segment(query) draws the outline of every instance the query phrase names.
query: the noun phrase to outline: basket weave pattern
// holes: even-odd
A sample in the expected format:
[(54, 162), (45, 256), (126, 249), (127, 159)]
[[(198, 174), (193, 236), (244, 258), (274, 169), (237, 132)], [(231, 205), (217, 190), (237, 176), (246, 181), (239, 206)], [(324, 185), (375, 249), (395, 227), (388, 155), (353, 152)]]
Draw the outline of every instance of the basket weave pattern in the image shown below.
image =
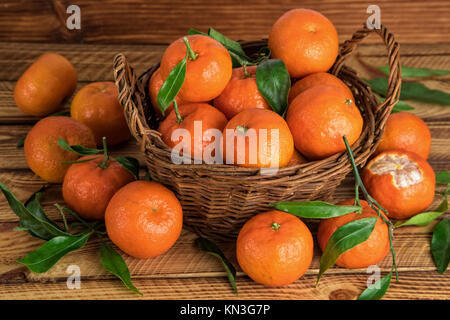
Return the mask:
[[(280, 169), (276, 175), (261, 175), (259, 169), (238, 167), (229, 165), (185, 164), (174, 164), (171, 160), (171, 150), (162, 140), (157, 130), (158, 120), (150, 101), (147, 90), (149, 78), (159, 65), (153, 66), (138, 78), (122, 53), (118, 54), (114, 61), (114, 73), (119, 92), (119, 99), (124, 108), (124, 112), (131, 132), (140, 145), (152, 180), (163, 184), (175, 192), (183, 207), (185, 226), (202, 236), (213, 239), (229, 239), (236, 236), (242, 225), (255, 214), (270, 208), (269, 204), (280, 201), (291, 201), (330, 200), (336, 188), (352, 169), (345, 151), (325, 159)], [(398, 99), (401, 81), (399, 59), (399, 45), (383, 25), (380, 29), (369, 30), (365, 27), (357, 32), (341, 46), (339, 55), (330, 72), (340, 78), (351, 88), (364, 120), (364, 129), (359, 139), (352, 147), (357, 165), (363, 165), (374, 151), (384, 130), (386, 120)], [(354, 71), (344, 65), (345, 59), (366, 36), (374, 31), (383, 39), (388, 51), (388, 60), (390, 69), (388, 90), (386, 100), (380, 104), (367, 85), (358, 77)], [(266, 40), (249, 42), (241, 42), (243, 49), (249, 54), (268, 44)]]

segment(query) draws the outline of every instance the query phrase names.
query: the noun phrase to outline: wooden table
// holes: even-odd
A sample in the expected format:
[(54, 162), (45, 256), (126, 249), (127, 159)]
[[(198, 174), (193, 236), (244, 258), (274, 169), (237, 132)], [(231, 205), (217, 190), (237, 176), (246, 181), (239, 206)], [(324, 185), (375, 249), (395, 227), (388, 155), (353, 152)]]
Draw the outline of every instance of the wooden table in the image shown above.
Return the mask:
[[(64, 26), (68, 1), (23, 1), (11, 0), (0, 3), (0, 180), (12, 189), (20, 200), (25, 200), (44, 183), (27, 168), (22, 149), (17, 149), (16, 144), (28, 131), (38, 119), (23, 114), (15, 105), (12, 93), (15, 82), (31, 62), (43, 52), (53, 51), (63, 54), (73, 62), (79, 74), (78, 89), (92, 81), (113, 80), (112, 63), (114, 54), (123, 52), (138, 72), (158, 61), (164, 49), (164, 45), (182, 35), (191, 27), (202, 29), (212, 26), (235, 39), (256, 39), (267, 36), (270, 26), (281, 13), (300, 4), (286, 1), (276, 4), (268, 1), (258, 5), (250, 1), (225, 1), (218, 3), (203, 1), (173, 5), (164, 2), (124, 1), (120, 4), (113, 2), (79, 1), (82, 12), (82, 31), (68, 31)], [(315, 282), (318, 271), (320, 253), (317, 247), (312, 265), (302, 278), (289, 286), (278, 288), (268, 288), (253, 282), (238, 269), (239, 296), (234, 295), (220, 263), (214, 258), (200, 251), (195, 245), (195, 234), (183, 229), (181, 237), (166, 254), (152, 259), (138, 260), (123, 254), (131, 272), (134, 283), (144, 294), (144, 299), (354, 299), (365, 288), (368, 275), (365, 269), (349, 270), (336, 267), (329, 270), (316, 288)], [(0, 196), (0, 299), (136, 299), (140, 297), (127, 291), (119, 281), (103, 269), (99, 260), (98, 243), (92, 240), (83, 248), (64, 257), (48, 273), (34, 274), (15, 261), (43, 243), (24, 232), (12, 231), (18, 224), (18, 218), (13, 214), (3, 196)], [(450, 6), (448, 1), (410, 2), (378, 1), (382, 11), (382, 22), (394, 33), (401, 44), (401, 64), (411, 67), (450, 69), (450, 49), (449, 28)], [(391, 284), (385, 299), (450, 299), (450, 275), (438, 275), (430, 253), (432, 224), (425, 227), (409, 227), (396, 230), (394, 244), (398, 259), (400, 281)], [(414, 112), (427, 122), (433, 138), (429, 160), (435, 171), (450, 170), (450, 108), (411, 102), (415, 108)], [(342, 42), (368, 18), (365, 9), (369, 4), (362, 1), (345, 2), (341, 1), (304, 1), (303, 6), (319, 10), (330, 18), (336, 25)], [(367, 65), (377, 66), (386, 65), (385, 49), (375, 36), (368, 38), (348, 63), (363, 77), (377, 76)], [(59, 219), (53, 203), (62, 203), (60, 185), (51, 185), (43, 201), (44, 208), (51, 218)], [(77, 264), (81, 269), (81, 290), (68, 290), (66, 284), (68, 265)], [(143, 165), (143, 159), (134, 141), (113, 149), (113, 154), (136, 156)], [(334, 202), (351, 197), (353, 192), (353, 179), (349, 176), (335, 193)], [(450, 76), (420, 81), (431, 88), (450, 91)], [(235, 266), (234, 243), (217, 243)], [(379, 264), (384, 275), (389, 269), (392, 261), (389, 256)], [(307, 222), (314, 234), (317, 229), (317, 222)], [(439, 201), (437, 197), (430, 208), (435, 208)]]

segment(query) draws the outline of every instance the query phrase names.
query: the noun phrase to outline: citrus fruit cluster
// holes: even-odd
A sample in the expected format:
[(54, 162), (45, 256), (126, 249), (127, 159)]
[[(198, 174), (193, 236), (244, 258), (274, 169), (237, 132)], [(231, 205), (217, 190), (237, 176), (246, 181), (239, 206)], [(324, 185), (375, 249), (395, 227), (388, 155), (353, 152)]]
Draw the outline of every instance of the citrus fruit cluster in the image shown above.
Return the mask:
[[(25, 72), (17, 82), (14, 92), (14, 96), (17, 106), (25, 113), (35, 116), (47, 116), (38, 121), (27, 134), (24, 144), (24, 152), (27, 163), (32, 171), (48, 182), (53, 183), (62, 183), (62, 195), (67, 206), (82, 218), (89, 220), (105, 221), (106, 230), (111, 240), (125, 252), (139, 258), (148, 258), (162, 253), (169, 249), (180, 235), (182, 226), (182, 211), (180, 203), (171, 191), (157, 183), (145, 181), (135, 181), (138, 176), (138, 167), (132, 170), (119, 158), (113, 158), (108, 154), (107, 147), (121, 143), (129, 139), (131, 135), (118, 99), (118, 90), (113, 82), (93, 82), (81, 88), (74, 97), (70, 105), (70, 117), (52, 113), (60, 111), (77, 88), (77, 73), (72, 64), (63, 56), (53, 53), (46, 53), (37, 59)], [(94, 149), (102, 144), (104, 149)], [(224, 116), (223, 125), (227, 121)]]
[[(280, 108), (263, 88), (267, 83), (260, 83), (261, 66), (268, 60), (267, 56), (257, 63), (242, 62), (227, 46), (207, 34), (190, 34), (171, 43), (163, 54), (159, 68), (152, 73), (147, 89), (152, 105), (160, 120), (158, 131), (169, 148), (182, 150), (184, 156), (203, 161), (206, 153), (226, 164), (258, 168), (292, 166), (323, 159), (346, 150), (344, 135), (349, 145), (355, 144), (362, 133), (364, 122), (351, 90), (343, 81), (327, 72), (333, 65), (338, 54), (338, 37), (334, 25), (320, 13), (305, 9), (294, 9), (281, 16), (272, 27), (268, 41), (271, 59), (281, 61), (281, 74), (286, 71), (288, 87)], [(155, 182), (135, 181), (139, 177), (118, 159), (109, 157), (106, 140), (111, 146), (127, 140), (130, 136), (114, 82), (97, 82), (84, 86), (73, 98), (70, 110), (71, 117), (51, 115), (38, 121), (28, 134), (24, 145), (25, 157), (31, 170), (48, 182), (62, 183), (62, 194), (68, 206), (85, 219), (104, 221), (109, 238), (123, 251), (137, 258), (147, 258), (162, 254), (174, 245), (182, 230), (183, 214), (181, 205), (172, 191)], [(362, 179), (370, 195), (386, 209), (389, 217), (404, 219), (420, 212), (430, 205), (434, 196), (435, 174), (426, 160), (430, 151), (431, 135), (426, 125), (420, 118), (408, 113), (395, 113), (388, 119), (384, 133), (375, 154), (363, 171)], [(256, 214), (242, 228), (236, 241), (236, 256), (241, 269), (257, 282), (270, 286), (286, 285), (299, 279), (310, 266), (314, 251), (313, 237), (307, 226), (292, 214), (276, 210)], [(77, 87), (77, 73), (72, 64), (61, 55), (49, 53), (38, 58), (19, 80), (14, 91), (14, 98), (19, 108), (29, 115), (44, 116), (60, 110), (64, 101), (71, 97)], [(355, 221), (374, 218), (374, 226), (367, 238), (340, 255), (335, 264), (347, 268), (362, 268), (380, 262), (390, 249), (390, 233), (385, 214), (376, 212), (372, 206), (357, 198), (344, 201), (337, 206), (351, 206), (358, 203), (358, 209), (320, 221), (317, 238), (320, 247), (324, 252), (338, 229)], [(252, 156), (251, 134), (256, 140), (256, 157)], [(276, 129), (277, 136), (263, 137), (263, 133)], [(228, 130), (235, 131), (234, 135), (227, 135)], [(179, 134), (181, 128), (189, 135)], [(195, 132), (200, 122), (200, 133)], [(94, 149), (102, 144), (103, 150)]]
[[(199, 32), (178, 39), (165, 50), (159, 67), (149, 80), (148, 91), (153, 107), (162, 120), (158, 128), (163, 140), (171, 149), (176, 146), (190, 157), (204, 159), (206, 149), (214, 149), (214, 155), (218, 162), (246, 167), (284, 167), (312, 160), (318, 160), (346, 150), (341, 136), (346, 136), (350, 144), (356, 143), (363, 129), (363, 119), (350, 89), (344, 82), (327, 72), (335, 61), (338, 53), (338, 39), (336, 29), (328, 19), (316, 11), (305, 9), (295, 9), (286, 13), (275, 22), (270, 33), (268, 43), (272, 60), (281, 60), (289, 78), (295, 81), (287, 96), (283, 97), (288, 107), (280, 113), (262, 91), (257, 79), (261, 64), (245, 62), (235, 65), (235, 53), (213, 37)], [(175, 86), (174, 76), (183, 63), (185, 68), (185, 76), (179, 89), (168, 105), (162, 105), (158, 98), (166, 88)], [(191, 138), (176, 136), (177, 129), (186, 129)], [(270, 136), (266, 138), (261, 135), (276, 129), (278, 140)], [(200, 135), (194, 133), (194, 122), (202, 122)], [(222, 132), (220, 139), (206, 134), (212, 130)], [(256, 155), (252, 157), (251, 137), (256, 141)], [(227, 132), (234, 132), (233, 136), (227, 136)]]
[(391, 115), (387, 120), (385, 131), (373, 157), (364, 168), (362, 176), (364, 184), (371, 196), (387, 210), (389, 217), (397, 219), (405, 219), (424, 211), (433, 201), (435, 194), (435, 174), (427, 159), (430, 152), (431, 140), (431, 134), (425, 122), (417, 116), (407, 112), (399, 112)]

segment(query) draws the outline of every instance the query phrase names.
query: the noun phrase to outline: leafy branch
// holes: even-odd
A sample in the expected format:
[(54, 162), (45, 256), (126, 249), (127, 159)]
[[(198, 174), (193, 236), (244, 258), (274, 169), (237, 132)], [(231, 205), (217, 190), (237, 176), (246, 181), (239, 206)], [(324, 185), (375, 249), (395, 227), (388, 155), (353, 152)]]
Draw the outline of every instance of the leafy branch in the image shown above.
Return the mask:
[[(110, 246), (102, 240), (106, 232), (104, 231), (105, 226), (103, 222), (88, 222), (84, 220), (77, 214), (71, 210), (55, 204), (63, 219), (64, 227), (62, 228), (56, 223), (48, 218), (41, 206), (39, 201), (43, 195), (45, 188), (41, 188), (36, 192), (23, 204), (19, 201), (6, 185), (0, 182), (0, 188), (14, 213), (19, 217), (20, 228), (14, 230), (27, 231), (33, 236), (46, 241), (38, 249), (27, 254), (24, 258), (16, 261), (28, 267), (32, 272), (39, 273), (45, 272), (52, 268), (63, 256), (73, 251), (84, 247), (93, 234), (97, 235), (101, 241), (100, 254), (101, 262), (105, 269), (109, 271), (122, 280), (126, 287), (136, 293), (141, 294), (138, 289), (133, 286), (128, 268), (122, 257)], [(71, 214), (78, 221), (73, 223), (69, 226), (65, 217), (64, 212)], [(74, 233), (69, 233), (69, 230), (78, 230)]]

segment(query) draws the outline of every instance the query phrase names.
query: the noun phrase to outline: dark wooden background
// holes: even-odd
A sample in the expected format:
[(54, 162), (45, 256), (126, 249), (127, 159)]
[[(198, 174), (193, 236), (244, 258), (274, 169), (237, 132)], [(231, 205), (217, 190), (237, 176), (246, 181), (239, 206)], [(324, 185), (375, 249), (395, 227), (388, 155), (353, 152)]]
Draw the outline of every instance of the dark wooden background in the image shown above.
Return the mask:
[[(190, 27), (206, 31), (208, 27), (213, 27), (233, 39), (251, 40), (267, 37), (271, 25), (283, 12), (296, 7), (305, 7), (320, 11), (336, 25), (341, 43), (348, 38), (367, 20), (366, 8), (372, 4), (380, 5), (382, 23), (386, 25), (400, 43), (401, 63), (407, 66), (450, 70), (450, 1), (346, 1), (338, 0), (316, 1), (205, 1), (114, 1), (0, 0), (0, 180), (9, 186), (20, 200), (25, 200), (44, 183), (27, 168), (22, 149), (17, 149), (16, 144), (39, 119), (25, 115), (15, 106), (12, 93), (16, 80), (41, 53), (52, 51), (65, 55), (76, 67), (79, 77), (78, 89), (92, 81), (113, 80), (112, 63), (114, 55), (123, 51), (138, 74), (158, 61), (167, 44), (186, 33)], [(174, 247), (165, 254), (152, 259), (138, 260), (123, 254), (136, 285), (145, 295), (145, 299), (354, 299), (365, 287), (368, 276), (365, 269), (349, 270), (336, 267), (329, 270), (318, 287), (313, 286), (318, 272), (320, 252), (316, 248), (314, 261), (303, 278), (284, 288), (268, 288), (253, 282), (238, 269), (239, 297), (234, 296), (220, 262), (195, 248), (193, 233), (184, 230)], [(102, 268), (98, 254), (98, 243), (90, 241), (86, 247), (68, 255), (49, 271), (43, 274), (33, 274), (15, 261), (43, 243), (23, 232), (12, 231), (19, 224), (4, 198), (0, 195), (0, 299), (96, 299), (101, 298), (134, 299), (139, 297), (125, 290), (121, 283)], [(450, 299), (450, 276), (438, 274), (431, 256), (429, 245), (435, 222), (426, 227), (409, 227), (396, 230), (394, 242), (399, 261), (400, 282), (392, 284), (385, 299)], [(432, 147), (429, 161), (435, 171), (450, 170), (450, 108), (409, 101), (415, 108), (414, 113), (426, 121), (432, 133)], [(361, 77), (376, 77), (372, 68), (386, 64), (386, 50), (375, 35), (366, 39), (347, 63), (356, 70)], [(62, 203), (60, 185), (51, 185), (43, 201), (44, 208), (53, 219), (60, 219), (52, 203)], [(78, 264), (82, 271), (82, 290), (68, 290), (66, 286), (66, 267), (71, 264)], [(67, 30), (65, 23), (68, 16), (66, 9), (71, 3), (81, 7), (81, 30)], [(136, 156), (144, 164), (142, 155), (133, 140), (113, 149), (113, 154)], [(450, 76), (419, 80), (431, 88), (450, 92)], [(351, 197), (353, 192), (353, 181), (350, 176), (337, 190), (334, 198), (335, 202)], [(217, 243), (235, 265), (234, 243)], [(379, 264), (383, 273), (389, 271), (391, 260), (389, 256)], [(314, 234), (318, 223), (310, 223), (309, 226)], [(440, 200), (437, 196), (430, 209), (435, 208)]]

